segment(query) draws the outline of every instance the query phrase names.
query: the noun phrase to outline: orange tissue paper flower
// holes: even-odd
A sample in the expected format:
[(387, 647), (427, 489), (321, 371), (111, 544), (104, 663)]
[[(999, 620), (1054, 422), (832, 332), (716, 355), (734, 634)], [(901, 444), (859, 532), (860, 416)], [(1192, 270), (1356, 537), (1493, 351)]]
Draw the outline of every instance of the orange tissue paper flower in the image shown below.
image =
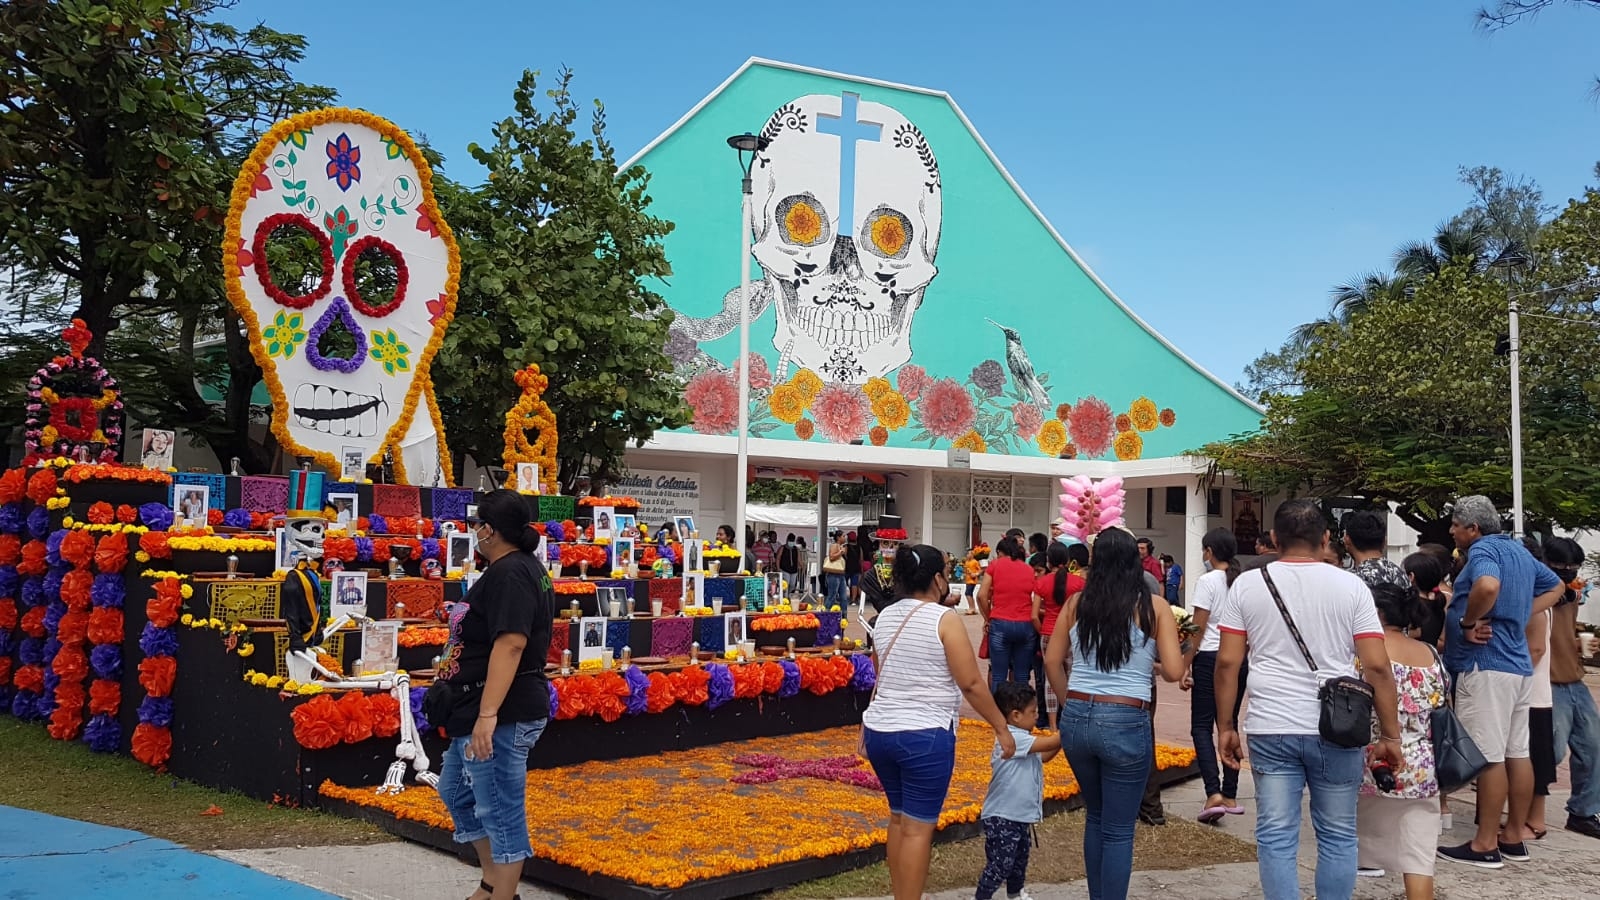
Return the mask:
[(0, 629), (12, 629), (16, 627), (19, 617), (15, 601), (10, 598), (0, 598)]
[(704, 666), (694, 665), (668, 676), (673, 682), (674, 691), (680, 701), (689, 706), (701, 706), (708, 700), (709, 673)]
[(213, 527), (224, 525), (224, 514), (222, 510), (213, 508), (208, 511), (207, 516), (207, 524)]
[(12, 658), (0, 655), (0, 687), (4, 687), (11, 683), (12, 669)]
[(309, 749), (325, 749), (336, 746), (344, 737), (344, 718), (339, 704), (327, 695), (319, 695), (295, 708), (290, 715), (294, 725), (293, 730), (297, 742)]
[(124, 621), (122, 610), (112, 607), (94, 608), (89, 615), (87, 630), (87, 636), (90, 642), (96, 644), (120, 643), (123, 637)]
[(149, 621), (160, 628), (170, 627), (180, 618), (181, 598), (161, 594), (158, 590), (157, 595), (147, 602), (146, 610)]
[(75, 569), (66, 573), (62, 580), (61, 596), (69, 610), (83, 612), (89, 609), (91, 602), (91, 592), (93, 584), (93, 576), (88, 569)]
[(106, 679), (97, 679), (90, 683), (89, 696), (89, 709), (91, 714), (99, 714), (116, 715), (121, 707), (120, 683), (114, 680)]
[(92, 503), (87, 512), (87, 520), (92, 524), (104, 525), (113, 523), (115, 516), (115, 510), (112, 505), (104, 501), (97, 501)]
[(81, 643), (87, 639), (89, 620), (89, 613), (85, 611), (74, 610), (66, 613), (61, 617), (58, 625), (56, 637), (63, 645), (73, 645)]
[(132, 755), (141, 762), (153, 767), (161, 767), (170, 757), (172, 738), (169, 728), (155, 726), (148, 723), (141, 723), (135, 728), (132, 738)]
[(33, 540), (28, 542), (22, 547), (21, 560), (17, 567), (19, 574), (27, 576), (39, 576), (45, 574), (48, 568), (46, 556), (47, 550), (44, 542), (40, 540)]
[(156, 560), (170, 558), (171, 552), (169, 544), (169, 537), (166, 532), (150, 531), (140, 535), (140, 549)]
[(36, 471), (27, 481), (27, 496), (38, 505), (45, 505), (47, 501), (55, 497), (58, 484), (55, 472), (52, 468), (43, 468)]
[(44, 638), (47, 633), (44, 623), (46, 607), (42, 606), (37, 606), (30, 609), (21, 616), (20, 623), (21, 630), (30, 637), (37, 638)]
[(647, 712), (653, 714), (662, 712), (671, 707), (676, 700), (672, 685), (668, 677), (659, 671), (649, 674), (649, 686), (646, 697), (646, 706)]
[(763, 692), (770, 694), (776, 694), (781, 688), (784, 676), (784, 670), (778, 662), (762, 662), (761, 667), (763, 679)]
[(165, 697), (169, 695), (176, 676), (176, 660), (171, 657), (147, 657), (139, 662), (139, 682), (150, 696)]
[(107, 574), (120, 573), (125, 566), (128, 556), (127, 538), (120, 534), (108, 534), (101, 538), (96, 546), (94, 557), (95, 566), (100, 573)]
[(136, 524), (138, 520), (138, 512), (136, 508), (129, 504), (119, 504), (116, 509), (116, 517), (118, 522), (127, 525)]
[(0, 503), (14, 503), (20, 501), (26, 494), (26, 480), (23, 469), (6, 470), (0, 477)]
[(365, 696), (360, 691), (352, 691), (343, 695), (337, 702), (344, 723), (343, 738), (347, 743), (358, 743), (372, 737), (374, 721)]
[(32, 691), (36, 693), (42, 692), (45, 672), (42, 666), (30, 665), (18, 667), (13, 677), (14, 686), (20, 691)]
[(72, 740), (77, 737), (81, 729), (83, 716), (81, 708), (74, 708), (58, 705), (50, 717), (50, 724), (47, 728), (48, 735), (57, 740)]
[(9, 534), (0, 534), (0, 565), (16, 565), (21, 558), (21, 540), (17, 535)]
[(61, 543), (60, 552), (61, 558), (75, 567), (83, 567), (88, 565), (92, 559), (95, 548), (95, 537), (87, 531), (73, 531), (68, 533)]
[(375, 736), (386, 738), (397, 734), (401, 725), (399, 704), (390, 693), (379, 693), (369, 697), (367, 703), (372, 719), (372, 732)]

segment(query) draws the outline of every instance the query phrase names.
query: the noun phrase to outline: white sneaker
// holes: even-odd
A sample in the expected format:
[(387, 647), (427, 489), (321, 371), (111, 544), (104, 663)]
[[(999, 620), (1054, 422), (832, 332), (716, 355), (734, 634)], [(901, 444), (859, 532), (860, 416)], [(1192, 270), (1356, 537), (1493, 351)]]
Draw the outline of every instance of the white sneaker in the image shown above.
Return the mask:
[(1024, 887), (1021, 892), (1015, 895), (1007, 895), (1008, 900), (1034, 900)]
[(1386, 876), (1386, 870), (1381, 868), (1367, 867), (1358, 867), (1357, 874), (1359, 877), (1380, 878)]

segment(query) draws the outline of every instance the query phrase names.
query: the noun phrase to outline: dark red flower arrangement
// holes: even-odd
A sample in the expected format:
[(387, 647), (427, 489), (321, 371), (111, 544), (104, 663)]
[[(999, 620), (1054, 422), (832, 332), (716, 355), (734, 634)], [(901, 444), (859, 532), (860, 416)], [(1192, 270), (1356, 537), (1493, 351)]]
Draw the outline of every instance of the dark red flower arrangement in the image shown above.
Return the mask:
[[(266, 294), (274, 301), (289, 308), (304, 309), (331, 293), (334, 264), (331, 238), (304, 215), (292, 213), (280, 213), (268, 217), (261, 222), (254, 235), (252, 250), (254, 267), (258, 280)], [(290, 295), (273, 282), (267, 260), (267, 240), (276, 229), (285, 226), (296, 227), (310, 234), (318, 243), (322, 259), (322, 273), (317, 287), (307, 294), (299, 296)]]
[[(408, 269), (401, 252), (392, 244), (372, 234), (361, 238), (352, 243), (345, 254), (342, 267), (342, 278), (346, 298), (355, 309), (370, 317), (381, 318), (396, 310), (404, 301), (409, 279)], [(374, 304), (362, 297), (356, 283), (356, 263), (363, 252), (374, 247), (390, 258), (395, 267), (397, 282), (393, 296), (386, 303)]]

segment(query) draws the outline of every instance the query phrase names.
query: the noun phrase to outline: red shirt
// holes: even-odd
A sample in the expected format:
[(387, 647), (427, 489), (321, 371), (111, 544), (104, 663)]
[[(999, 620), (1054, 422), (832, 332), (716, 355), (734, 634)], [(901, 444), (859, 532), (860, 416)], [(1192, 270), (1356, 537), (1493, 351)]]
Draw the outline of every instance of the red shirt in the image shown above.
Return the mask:
[(993, 620), (1032, 622), (1031, 601), (1035, 576), (1032, 567), (1023, 561), (1002, 557), (993, 560), (987, 568), (987, 573), (991, 579), (990, 616)]
[[(1055, 591), (1056, 573), (1047, 573), (1038, 577), (1033, 586), (1033, 592), (1041, 598), (1043, 619), (1041, 633), (1046, 636), (1052, 635), (1063, 604), (1054, 603)], [(1076, 574), (1067, 574), (1063, 601), (1084, 589), (1086, 582), (1082, 577)]]
[(1164, 573), (1159, 558), (1153, 555), (1142, 558), (1142, 568), (1156, 578), (1158, 582), (1164, 583)]

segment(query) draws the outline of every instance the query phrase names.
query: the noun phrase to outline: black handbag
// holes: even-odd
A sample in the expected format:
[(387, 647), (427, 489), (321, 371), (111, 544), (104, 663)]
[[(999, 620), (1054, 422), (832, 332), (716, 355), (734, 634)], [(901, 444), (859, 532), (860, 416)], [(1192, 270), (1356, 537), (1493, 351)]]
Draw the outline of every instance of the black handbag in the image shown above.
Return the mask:
[[(1452, 692), (1447, 689), (1445, 701), (1430, 711), (1430, 736), (1434, 750), (1435, 777), (1441, 792), (1447, 793), (1470, 783), (1489, 764), (1454, 712), (1450, 697)], [(1430, 648), (1444, 678), (1449, 678), (1436, 649)]]
[[(1374, 690), (1364, 680), (1350, 676), (1340, 676), (1322, 682), (1318, 694), (1320, 708), (1319, 733), (1324, 740), (1344, 748), (1366, 747), (1371, 741)], [(1262, 566), (1260, 572), (1292, 637), (1313, 673), (1317, 672), (1318, 668), (1287, 608), (1267, 568)]]
[(484, 681), (473, 684), (457, 685), (445, 680), (435, 679), (425, 691), (422, 702), (422, 710), (431, 727), (445, 728), (455, 711), (469, 702), (476, 702), (472, 697), (483, 687)]

